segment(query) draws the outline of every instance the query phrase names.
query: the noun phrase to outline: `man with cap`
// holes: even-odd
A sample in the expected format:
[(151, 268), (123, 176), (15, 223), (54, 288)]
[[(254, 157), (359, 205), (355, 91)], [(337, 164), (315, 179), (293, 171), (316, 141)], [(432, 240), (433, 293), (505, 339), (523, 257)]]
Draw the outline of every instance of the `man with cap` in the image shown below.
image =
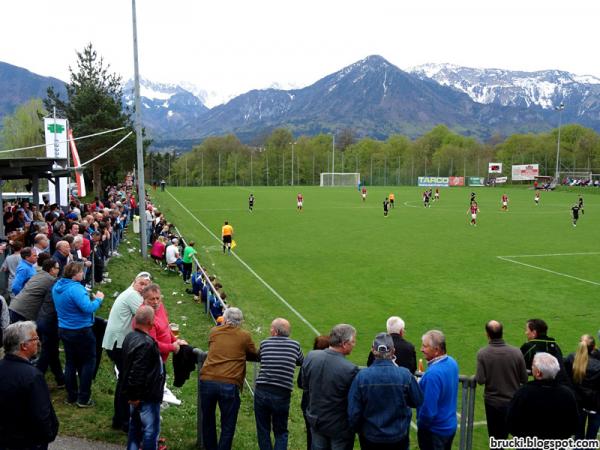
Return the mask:
[[(375, 338), (372, 345), (373, 363), (367, 368), (360, 371), (354, 379), (349, 392), (348, 403), (348, 415), (351, 426), (358, 431), (361, 449), (409, 449), (409, 432), (412, 414), (411, 409), (420, 406), (423, 400), (423, 394), (417, 382), (407, 368), (397, 366), (394, 362), (394, 343), (392, 337), (385, 333), (379, 333)], [(385, 398), (385, 402), (380, 401)]]

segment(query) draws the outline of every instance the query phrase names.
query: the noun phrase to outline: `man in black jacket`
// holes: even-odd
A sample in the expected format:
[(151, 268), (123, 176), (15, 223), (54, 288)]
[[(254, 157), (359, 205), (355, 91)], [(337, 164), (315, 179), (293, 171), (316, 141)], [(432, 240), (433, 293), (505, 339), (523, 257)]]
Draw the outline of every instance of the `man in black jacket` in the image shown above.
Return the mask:
[(153, 450), (157, 449), (160, 430), (160, 405), (162, 401), (165, 379), (165, 372), (157, 345), (153, 338), (148, 334), (154, 325), (154, 311), (150, 306), (142, 305), (135, 314), (136, 329), (126, 336), (122, 346), (123, 358), (123, 389), (122, 394), (127, 398), (130, 405), (130, 422), (127, 448), (144, 448), (144, 450)]
[(59, 423), (52, 405), (47, 385), (42, 373), (29, 362), (39, 353), (39, 338), (36, 331), (36, 324), (31, 321), (23, 321), (8, 326), (4, 331), (4, 347), (6, 355), (0, 362), (0, 417), (0, 448), (34, 449), (39, 450), (47, 449), (48, 443), (54, 441), (58, 431)]
[[(394, 361), (397, 366), (407, 368), (410, 372), (414, 374), (417, 368), (415, 347), (412, 343), (404, 339), (405, 331), (405, 323), (399, 316), (390, 316), (387, 320), (386, 324), (387, 332), (393, 339), (395, 351), (395, 357)], [(371, 366), (375, 358), (374, 357), (373, 352), (370, 352), (368, 357), (367, 366)]]
[(539, 352), (544, 352), (553, 355), (557, 360), (560, 366), (560, 370), (555, 379), (560, 383), (565, 384), (570, 384), (564, 367), (562, 351), (555, 339), (547, 335), (548, 327), (545, 321), (541, 319), (529, 319), (526, 323), (525, 331), (528, 341), (522, 345), (520, 349), (523, 356), (528, 370), (532, 370), (532, 364), (535, 354)]

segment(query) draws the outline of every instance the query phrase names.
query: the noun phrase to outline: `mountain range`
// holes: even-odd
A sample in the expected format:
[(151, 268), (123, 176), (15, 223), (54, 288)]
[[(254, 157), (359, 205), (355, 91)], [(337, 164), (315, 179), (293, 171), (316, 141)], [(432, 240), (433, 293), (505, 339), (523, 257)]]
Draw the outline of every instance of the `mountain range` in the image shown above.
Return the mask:
[[(143, 122), (155, 149), (170, 148), (188, 149), (208, 136), (234, 133), (244, 142), (258, 144), (275, 127), (289, 127), (295, 135), (337, 132), (342, 129), (352, 129), (356, 135), (384, 138), (397, 132), (415, 138), (438, 124), (444, 124), (459, 133), (485, 139), (495, 134), (505, 135), (517, 132), (538, 132), (557, 127), (558, 119), (555, 107), (564, 102), (563, 123), (577, 123), (600, 131), (600, 79), (592, 76), (581, 76), (562, 71), (552, 70), (533, 72), (467, 68), (449, 64), (428, 64), (402, 70), (380, 56), (373, 55), (356, 62), (305, 87), (297, 89), (281, 89), (273, 88), (249, 91), (211, 109), (204, 105), (207, 99), (215, 100), (215, 93), (207, 93), (198, 87), (156, 83), (141, 79), (142, 112)], [(39, 76), (19, 67), (0, 62), (0, 116), (11, 113), (17, 105), (32, 97), (43, 97), (47, 86), (65, 90), (61, 80)], [(124, 104), (132, 105), (132, 81), (124, 85)]]

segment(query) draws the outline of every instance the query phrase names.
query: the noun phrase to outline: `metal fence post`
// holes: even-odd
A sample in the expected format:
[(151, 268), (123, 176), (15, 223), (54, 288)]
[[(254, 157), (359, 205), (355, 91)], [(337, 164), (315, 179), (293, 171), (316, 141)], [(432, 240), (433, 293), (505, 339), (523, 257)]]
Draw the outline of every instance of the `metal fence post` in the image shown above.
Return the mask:
[(469, 381), (470, 381), (470, 386), (469, 393), (470, 391), (469, 406), (469, 419), (468, 423), (466, 448), (469, 450), (472, 448), (473, 435), (474, 427), (474, 412), (476, 393), (476, 388), (477, 384), (474, 377), (471, 377)]
[(201, 397), (201, 386), (200, 375), (203, 364), (207, 356), (207, 352), (204, 352), (197, 348), (193, 350), (196, 353), (197, 357), (198, 377), (197, 375), (197, 436), (196, 447), (200, 449), (205, 449), (202, 435), (202, 420)]
[(461, 405), (460, 426), (460, 431), (459, 450), (466, 450), (466, 444), (468, 405), (469, 389), (467, 380), (461, 379), (462, 397)]

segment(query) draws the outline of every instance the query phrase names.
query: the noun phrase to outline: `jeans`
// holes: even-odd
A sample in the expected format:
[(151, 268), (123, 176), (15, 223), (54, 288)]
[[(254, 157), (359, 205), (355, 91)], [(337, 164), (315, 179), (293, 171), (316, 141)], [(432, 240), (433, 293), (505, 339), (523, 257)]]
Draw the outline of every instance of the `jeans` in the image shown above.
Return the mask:
[[(600, 428), (600, 413), (592, 414), (584, 410), (585, 411), (581, 411), (578, 429), (575, 435), (575, 439), (596, 439), (598, 432)], [(585, 428), (586, 422), (587, 420), (587, 433)]]
[[(288, 439), (288, 419), (291, 393), (276, 393), (262, 389), (259, 384), (255, 391), (254, 406), (258, 443), (260, 450), (286, 450)], [(275, 442), (273, 447), (270, 435), (272, 426)]]
[(418, 429), (418, 441), (420, 450), (451, 450), (452, 446), (452, 442), (455, 434), (448, 436), (443, 436), (435, 434), (428, 430), (422, 429)]
[(118, 429), (127, 430), (130, 413), (130, 408), (126, 397), (122, 393), (122, 387), (123, 381), (122, 377), (123, 371), (123, 356), (122, 349), (116, 347), (116, 343), (112, 350), (107, 350), (107, 354), (116, 367), (119, 373), (115, 390), (114, 399), (114, 412), (112, 420), (112, 427)]
[(138, 407), (130, 406), (130, 417), (128, 437), (127, 450), (138, 450), (142, 448), (145, 450), (156, 450), (158, 446), (158, 440), (160, 432), (160, 402), (153, 403), (141, 401)]
[[(65, 356), (65, 383), (69, 402), (76, 402), (83, 404), (89, 403), (91, 395), (91, 386), (96, 363), (96, 340), (91, 327), (73, 330), (59, 328), (59, 337), (63, 341)], [(79, 377), (79, 389), (78, 384), (77, 377)]]
[(41, 343), (41, 353), (35, 365), (44, 375), (49, 366), (57, 383), (59, 385), (65, 385), (65, 378), (59, 356), (59, 346), (58, 325), (56, 320), (43, 320), (37, 322), (37, 330)]
[(313, 428), (311, 428), (312, 438), (312, 450), (352, 450), (354, 446), (354, 435), (351, 437), (331, 437), (323, 435), (318, 432)]
[[(211, 381), (201, 381), (200, 385), (201, 399), (202, 425), (202, 432), (204, 443), (206, 450), (231, 450), (240, 404), (239, 387), (234, 384), (222, 383)], [(221, 416), (221, 432), (219, 441), (217, 444), (216, 429), (216, 407), (218, 403)]]
[(409, 450), (409, 435), (407, 434), (404, 439), (400, 441), (389, 443), (377, 443), (370, 441), (365, 437), (363, 435), (359, 435), (359, 439), (361, 450)]

